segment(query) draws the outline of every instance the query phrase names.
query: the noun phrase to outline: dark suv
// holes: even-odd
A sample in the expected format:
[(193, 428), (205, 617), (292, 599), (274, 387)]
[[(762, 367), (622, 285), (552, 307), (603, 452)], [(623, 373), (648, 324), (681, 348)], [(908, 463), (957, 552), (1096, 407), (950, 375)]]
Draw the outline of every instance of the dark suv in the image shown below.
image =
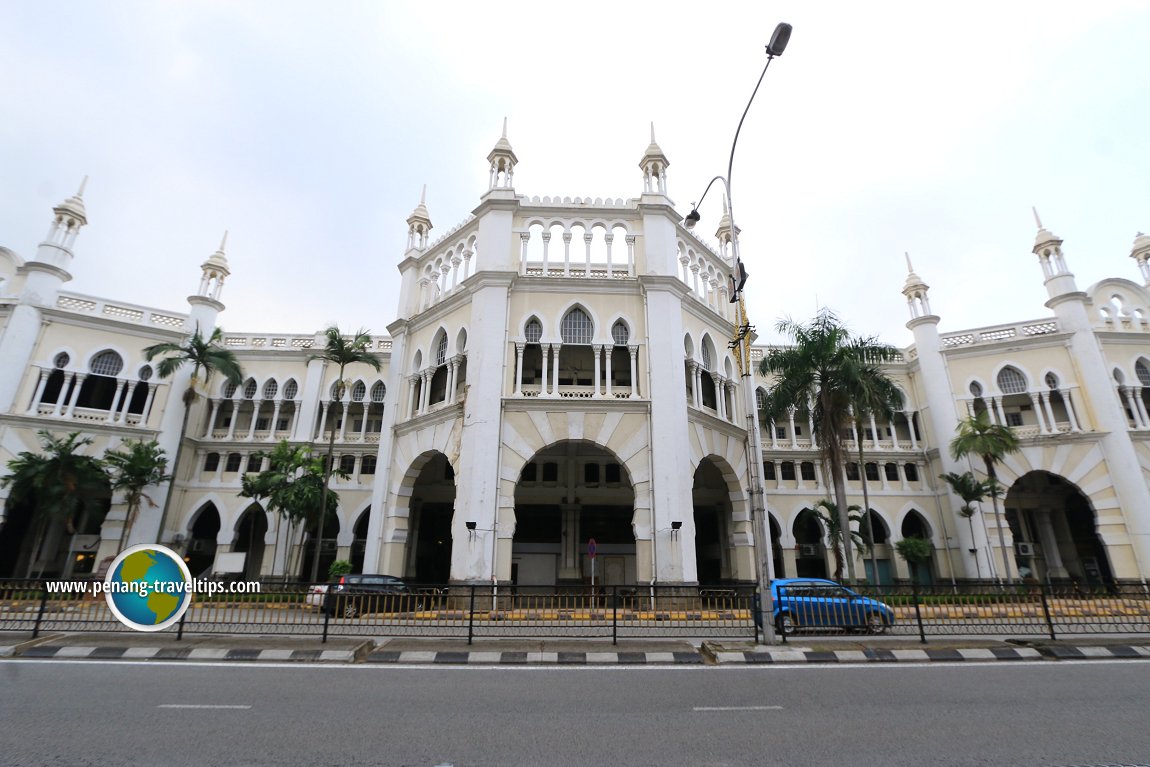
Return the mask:
[(342, 576), (328, 587), (322, 607), (328, 616), (352, 618), (367, 613), (392, 612), (408, 612), (422, 609), (426, 595), (411, 592), (403, 580), (395, 576), (366, 574), (350, 574)]

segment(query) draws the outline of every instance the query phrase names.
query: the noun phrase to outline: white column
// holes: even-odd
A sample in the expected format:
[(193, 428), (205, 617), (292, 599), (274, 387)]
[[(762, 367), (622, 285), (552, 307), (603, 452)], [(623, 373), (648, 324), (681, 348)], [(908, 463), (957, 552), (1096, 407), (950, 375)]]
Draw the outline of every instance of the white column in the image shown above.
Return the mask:
[(112, 423), (116, 418), (118, 414), (118, 409), (124, 392), (125, 382), (117, 379), (116, 389), (114, 397), (107, 416), (104, 423)]
[[(600, 381), (601, 363), (601, 358), (604, 347), (601, 345), (593, 345), (594, 364), (593, 373), (593, 379), (594, 385), (593, 398), (599, 398), (601, 395)], [(612, 347), (608, 346), (608, 359), (611, 355)]]
[(913, 420), (915, 412), (914, 410), (904, 411), (904, 413), (907, 417), (909, 434), (910, 434), (911, 444), (911, 450), (918, 451), (917, 437)]
[(369, 394), (366, 394), (362, 404), (362, 413), (361, 426), (359, 434), (359, 442), (364, 444), (370, 410), (370, 403)]
[(1045, 391), (1040, 396), (1051, 432), (1057, 432), (1058, 430), (1057, 423), (1053, 413), (1051, 401), (1051, 391)]
[(614, 235), (608, 231), (605, 234), (604, 240), (605, 239), (607, 254), (607, 278), (613, 278), (612, 250), (612, 246), (614, 238)]
[(338, 436), (338, 441), (341, 443), (345, 442), (348, 419), (348, 394), (345, 387), (343, 397), (339, 399), (341, 416), (340, 417), (340, 424)]
[(247, 442), (253, 440), (258, 418), (259, 412), (262, 405), (262, 399), (257, 398), (252, 400), (252, 405), (253, 409), (248, 433), (246, 438)]
[(452, 267), (451, 290), (454, 291), (458, 285), (459, 279), (459, 267), (462, 262), (462, 258), (458, 255), (452, 257)]
[(210, 413), (203, 439), (210, 439), (213, 430), (221, 403), (219, 398), (211, 399), (211, 406)]
[(1137, 408), (1137, 412), (1140, 418), (1144, 428), (1150, 427), (1150, 413), (1148, 415), (1142, 395), (1145, 387), (1138, 387), (1137, 391), (1132, 394)]
[(157, 384), (149, 383), (148, 386), (148, 392), (140, 422), (141, 425), (146, 425), (150, 416), (150, 412), (157, 386)]
[(1039, 392), (1028, 392), (1032, 403), (1032, 407), (1036, 416), (1040, 429), (1040, 433), (1047, 434), (1052, 430), (1047, 427), (1046, 419), (1042, 409)]
[(562, 239), (564, 244), (564, 277), (570, 277), (570, 245), (572, 238), (571, 232), (565, 230), (562, 235)]
[(542, 232), (543, 252), (543, 277), (549, 277), (549, 244), (552, 235), (549, 230)]
[(433, 375), (433, 370), (429, 368), (423, 371), (421, 375), (422, 379), (421, 392), (420, 412), (425, 413), (428, 411), (430, 402), (430, 386)]
[(879, 446), (879, 435), (875, 418), (873, 414), (870, 414), (869, 423), (872, 434), (872, 449), (878, 450)]
[(797, 436), (795, 430), (795, 407), (788, 407), (788, 417), (790, 430), (791, 446), (792, 449), (797, 449), (798, 446), (797, 441)]
[(226, 439), (229, 440), (233, 440), (236, 427), (238, 421), (239, 409), (238, 405), (239, 401), (233, 398), (230, 402), (232, 408), (230, 421)]
[(1046, 564), (1049, 577), (1058, 578), (1067, 578), (1069, 574), (1064, 565), (1058, 545), (1055, 531), (1052, 522), (1050, 508), (1040, 508), (1035, 510), (1034, 516), (1036, 521), (1043, 554)]
[(812, 401), (808, 400), (808, 405), (807, 409), (808, 415), (808, 431), (812, 449), (817, 449), (818, 447), (813, 417), (814, 406)]
[(70, 383), (75, 381), (76, 373), (65, 374), (61, 388), (57, 395), (56, 401), (52, 413), (52, 417), (59, 417), (65, 404), (66, 399), (68, 399), (69, 387)]
[(542, 372), (540, 384), (540, 396), (545, 397), (549, 396), (550, 377), (550, 353), (551, 349), (550, 344), (541, 342), (540, 345), (542, 356)]
[(639, 345), (629, 345), (628, 348), (630, 360), (630, 376), (631, 390), (628, 398), (634, 399), (639, 396), (637, 385), (638, 384), (637, 369), (637, 356)]
[(897, 425), (894, 419), (894, 415), (892, 412), (888, 420), (890, 427), (892, 442), (892, 448), (896, 451), (901, 451), (902, 449), (897, 433)]
[(998, 420), (998, 424), (1003, 425), (1007, 425), (1007, 421), (1005, 417), (1005, 413), (1002, 404), (1002, 397), (994, 397), (992, 400), (993, 404)]
[(711, 372), (710, 376), (714, 384), (716, 392), (716, 413), (720, 419), (726, 420), (726, 399), (724, 390), (722, 377), (716, 372)]
[(552, 368), (553, 383), (552, 394), (557, 397), (559, 396), (559, 391), (558, 386), (560, 354), (561, 344), (553, 344), (555, 356), (554, 360), (554, 364)]
[(1133, 391), (1133, 387), (1119, 387), (1126, 400), (1127, 406), (1132, 415), (1135, 425), (1130, 428), (1139, 429), (1146, 427), (1141, 419), (1141, 415), (1134, 400)]
[(527, 259), (530, 236), (530, 232), (520, 232), (521, 252), (521, 259), (520, 274), (525, 275), (527, 274)]
[(330, 406), (330, 401), (324, 401), (322, 404), (321, 418), (315, 438), (316, 441), (323, 440), (327, 424), (327, 420)]
[[(87, 376), (86, 374), (76, 373), (74, 376), (74, 385), (68, 403), (62, 417), (68, 418), (71, 417), (73, 411), (80, 391), (83, 383)], [(63, 391), (60, 393), (63, 395)]]
[(628, 275), (634, 278), (635, 272), (634, 246), (637, 239), (635, 235), (627, 235), (626, 237), (628, 265)]
[(591, 248), (593, 240), (593, 235), (589, 233), (584, 235), (585, 251), (585, 266), (584, 277), (588, 279), (591, 275)]
[(521, 342), (515, 342), (516, 358), (516, 365), (514, 385), (514, 395), (518, 397), (522, 395), (522, 383), (524, 355), (526, 343)]
[(699, 366), (697, 362), (692, 360), (688, 363), (690, 372), (692, 377), (692, 382), (693, 404), (696, 409), (701, 408), (701, 398), (700, 385)]
[(126, 423), (131, 401), (139, 381), (131, 381), (128, 385), (127, 391), (115, 420), (121, 422)]
[(282, 400), (277, 398), (274, 402), (272, 419), (270, 423), (269, 434), (265, 441), (274, 442), (276, 438), (277, 427), (282, 404)]
[(456, 358), (447, 359), (447, 380), (445, 396), (445, 404), (454, 404), (456, 365)]
[(36, 388), (29, 407), (25, 414), (29, 415), (36, 414), (44, 391), (49, 374), (41, 368), (38, 373), (38, 379)]
[(605, 396), (608, 398), (613, 398), (614, 396), (612, 389), (612, 355), (613, 347), (607, 347), (606, 364), (605, 372), (606, 374), (606, 379)]

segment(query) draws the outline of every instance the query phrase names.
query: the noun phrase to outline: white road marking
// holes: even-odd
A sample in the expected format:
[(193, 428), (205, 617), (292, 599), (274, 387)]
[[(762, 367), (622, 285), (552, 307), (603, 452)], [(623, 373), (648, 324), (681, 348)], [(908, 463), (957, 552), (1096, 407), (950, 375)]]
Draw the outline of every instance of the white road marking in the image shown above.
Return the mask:
[(699, 712), (721, 712), (744, 711), (766, 711), (783, 710), (783, 706), (725, 706), (723, 707), (693, 707), (692, 711)]
[(160, 704), (156, 708), (167, 709), (212, 709), (241, 710), (252, 709), (251, 705), (208, 704)]

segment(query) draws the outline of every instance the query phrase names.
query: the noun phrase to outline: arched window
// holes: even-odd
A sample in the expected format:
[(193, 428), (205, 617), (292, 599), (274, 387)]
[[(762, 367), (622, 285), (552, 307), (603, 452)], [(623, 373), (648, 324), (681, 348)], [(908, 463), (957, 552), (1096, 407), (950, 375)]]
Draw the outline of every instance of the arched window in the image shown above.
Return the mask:
[(329, 391), (330, 399), (333, 401), (341, 400), (344, 390), (343, 380), (338, 380), (333, 381)]
[(283, 398), (286, 400), (294, 400), (298, 392), (298, 383), (293, 379), (289, 379), (285, 384), (283, 390)]
[(712, 353), (709, 344), (705, 338), (702, 347), (702, 363), (703, 369), (709, 372), (713, 369), (713, 364)]
[(542, 331), (541, 324), (537, 318), (532, 318), (525, 324), (524, 333), (526, 342), (530, 344), (536, 344), (540, 342)]
[(243, 394), (244, 398), (250, 400), (254, 398), (258, 390), (258, 386), (254, 378), (250, 378), (245, 382)]
[(612, 337), (615, 345), (623, 346), (628, 344), (629, 338), (629, 330), (625, 323), (620, 320), (617, 320), (612, 327)]
[(205, 458), (204, 471), (207, 472), (215, 472), (218, 468), (220, 460), (220, 454), (213, 452), (207, 454)]
[(147, 365), (143, 365), (138, 372), (138, 380), (145, 382), (150, 380), (153, 374), (153, 370), (151, 366)]
[(119, 374), (123, 367), (123, 361), (119, 354), (111, 350), (105, 350), (94, 357), (90, 363), (89, 370), (91, 374), (114, 377)]
[(60, 369), (66, 368), (70, 361), (70, 357), (68, 353), (64, 352), (60, 352), (54, 359), (53, 363), (55, 368)]
[(576, 344), (587, 345), (591, 344), (594, 333), (594, 326), (589, 316), (581, 309), (577, 307), (570, 310), (564, 317), (561, 323), (561, 338), (564, 344)]
[(355, 402), (362, 402), (366, 395), (367, 391), (365, 382), (357, 381), (353, 386), (351, 392), (351, 399)]
[(999, 374), (997, 379), (999, 388), (1004, 394), (1018, 394), (1025, 393), (1027, 389), (1027, 383), (1025, 378), (1022, 373), (1015, 368), (1009, 366), (1002, 369)]
[(263, 387), (263, 399), (274, 399), (278, 391), (278, 383), (274, 378), (268, 380)]
[(386, 387), (380, 380), (373, 385), (371, 392), (371, 399), (373, 403), (380, 403), (384, 402), (386, 395)]
[(1059, 378), (1053, 373), (1047, 373), (1044, 379), (1047, 388), (1053, 391), (1057, 391), (1059, 388)]
[(440, 336), (436, 345), (435, 357), (436, 365), (444, 365), (446, 362), (446, 357), (448, 344), (448, 340), (446, 334), (441, 332)]
[(224, 399), (232, 399), (238, 389), (238, 386), (235, 382), (227, 381), (224, 387), (222, 395)]
[(228, 454), (224, 472), (237, 472), (240, 470), (242, 463), (242, 457), (240, 453), (232, 453)]
[(1135, 366), (1135, 371), (1138, 379), (1143, 386), (1150, 386), (1150, 370), (1142, 360), (1139, 360)]

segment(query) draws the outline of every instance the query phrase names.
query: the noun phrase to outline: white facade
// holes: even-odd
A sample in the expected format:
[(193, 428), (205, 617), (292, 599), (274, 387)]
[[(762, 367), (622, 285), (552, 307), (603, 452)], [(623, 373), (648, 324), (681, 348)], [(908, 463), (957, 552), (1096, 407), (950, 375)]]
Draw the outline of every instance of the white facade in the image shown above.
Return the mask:
[[(308, 556), (278, 520), (236, 493), (254, 455), (284, 439), (323, 447), (334, 431), (337, 460), (352, 476), (334, 483), (342, 501), (321, 542), (321, 562), (349, 558), (359, 570), (401, 575), (416, 583), (493, 582), (548, 586), (585, 583), (591, 574), (586, 542), (597, 539), (597, 581), (607, 584), (716, 584), (754, 581), (753, 533), (747, 491), (747, 423), (736, 365), (728, 346), (735, 314), (727, 296), (729, 221), (725, 218), (713, 247), (684, 227), (667, 194), (667, 158), (653, 139), (640, 161), (641, 194), (631, 199), (537, 198), (515, 193), (516, 157), (505, 134), (489, 155), (490, 184), (470, 217), (433, 242), (430, 213), (422, 200), (410, 217), (397, 318), (372, 342), (384, 368), (350, 368), (343, 402), (332, 402), (335, 371), (310, 358), (323, 335), (227, 333), (224, 342), (240, 358), (246, 381), (236, 388), (214, 379), (191, 410), (166, 517), (167, 488), (157, 488), (132, 531), (131, 542), (159, 541), (183, 548), (195, 570), (209, 572), (218, 552), (244, 551), (248, 576), (306, 573)], [(1111, 278), (1079, 292), (1057, 239), (1041, 226), (1034, 250), (1047, 285), (1051, 315), (1013, 325), (940, 333), (925, 283), (911, 270), (905, 285), (915, 342), (889, 370), (906, 393), (906, 409), (889, 423), (857, 422), (847, 448), (866, 465), (848, 467), (850, 501), (862, 504), (860, 477), (867, 475), (881, 579), (910, 577), (892, 544), (905, 535), (925, 535), (936, 547), (928, 575), (936, 581), (1002, 577), (997, 520), (988, 511), (965, 520), (937, 475), (983, 467), (953, 460), (947, 448), (959, 419), (975, 408), (1016, 429), (1024, 448), (1002, 464), (1011, 575), (1080, 580), (1145, 579), (1150, 560), (1150, 237), (1139, 237), (1133, 250), (1144, 284)], [(88, 433), (96, 455), (128, 438), (158, 439), (171, 457), (177, 452), (189, 372), (161, 381), (140, 350), (215, 327), (229, 270), (224, 243), (204, 264), (187, 312), (155, 309), (64, 291), (79, 229), (87, 224), (81, 191), (55, 209), (49, 234), (30, 259), (0, 248), (0, 465), (38, 446), (37, 430)], [(762, 427), (765, 484), (778, 575), (825, 575), (831, 563), (822, 536), (803, 511), (831, 493), (802, 409)], [(0, 577), (91, 569), (116, 551), (125, 509), (115, 502), (107, 516), (73, 538), (58, 531), (39, 562), (30, 562), (29, 510), (9, 507), (0, 531)]]

